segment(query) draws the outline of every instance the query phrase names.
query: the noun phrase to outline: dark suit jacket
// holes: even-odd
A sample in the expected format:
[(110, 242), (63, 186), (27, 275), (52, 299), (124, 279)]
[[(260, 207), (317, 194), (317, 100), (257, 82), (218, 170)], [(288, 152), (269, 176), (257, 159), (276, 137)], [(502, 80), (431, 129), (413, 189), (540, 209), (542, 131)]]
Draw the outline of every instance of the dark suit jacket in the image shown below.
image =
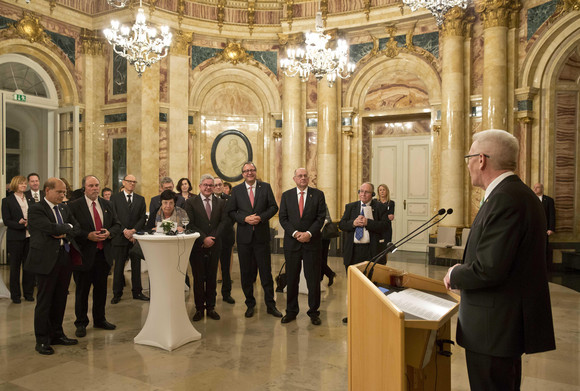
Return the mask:
[[(161, 202), (160, 195), (158, 195), (151, 198), (149, 208), (149, 217), (145, 226), (145, 230), (150, 230), (155, 227), (156, 215), (159, 210), (161, 206)], [(175, 206), (185, 209), (185, 200), (183, 196), (179, 194), (176, 194), (177, 198)]]
[[(222, 246), (232, 246), (235, 242), (235, 234), (234, 227), (235, 221), (233, 221), (231, 217), (226, 212), (227, 218), (227, 222), (222, 234)], [(227, 202), (225, 207), (227, 212), (227, 206), (230, 196), (222, 192), (218, 197)]]
[[(14, 194), (14, 192), (2, 200), (2, 216), (3, 222), (7, 227), (7, 233), (6, 240), (24, 240), (26, 237), (26, 229), (25, 225), (19, 223), (20, 219), (24, 218), (20, 205)], [(34, 204), (34, 200), (29, 198), (25, 197), (29, 207)]]
[[(245, 182), (238, 185), (233, 188), (230, 200), (228, 202), (227, 209), (230, 217), (237, 222), (237, 232), (236, 239), (238, 244), (247, 244), (251, 243), (253, 236), (257, 243), (264, 243), (270, 241), (269, 221), (277, 212), (278, 208), (270, 185), (266, 182), (256, 181), (256, 187), (254, 197), (254, 206), (251, 205)], [(245, 217), (256, 213), (261, 218), (261, 222), (255, 226), (245, 223)]]
[[(74, 201), (69, 204), (71, 211), (79, 223), (80, 229), (80, 234), (75, 238), (81, 249), (82, 261), (82, 265), (77, 265), (72, 268), (75, 270), (90, 270), (94, 262), (94, 259), (97, 252), (97, 243), (88, 239), (88, 234), (96, 230), (91, 214), (84, 195), (83, 197)], [(106, 262), (111, 266), (113, 265), (112, 242), (113, 238), (121, 234), (121, 226), (109, 201), (99, 197), (98, 200), (103, 214), (102, 227), (106, 229), (110, 232), (110, 237), (102, 243)]]
[[(132, 202), (132, 206), (129, 208), (124, 192), (122, 191), (112, 195), (110, 202), (117, 217), (121, 225), (121, 234), (124, 229), (135, 229), (136, 231), (140, 231), (144, 228), (146, 219), (146, 206), (144, 197), (133, 192)], [(130, 241), (126, 239), (124, 235), (120, 234), (115, 237), (112, 242), (115, 245), (122, 246), (130, 244)]]
[[(185, 204), (185, 208), (190, 220), (188, 227), (189, 229), (200, 233), (200, 237), (194, 242), (194, 250), (198, 250), (202, 248), (203, 241), (208, 236), (216, 236), (216, 242), (213, 247), (219, 248), (221, 245), (222, 233), (229, 219), (225, 210), (225, 206), (226, 202), (212, 194), (212, 206), (211, 219), (208, 219), (204, 203), (202, 196), (198, 195), (188, 199)], [(217, 251), (214, 256), (220, 256)]]
[(473, 223), (464, 253), (463, 264), (454, 268), (451, 274), (451, 287), (461, 289), (461, 299), (457, 329), (457, 342), (466, 349), (482, 354), (500, 357), (511, 357), (554, 349), (555, 345), (545, 258), (546, 254), (546, 220), (537, 197), (516, 175), (506, 178), (494, 189), (480, 209)]
[(550, 196), (542, 195), (542, 204), (545, 214), (547, 222), (547, 230), (555, 231), (555, 222), (556, 218), (555, 205), (553, 198), (549, 197)]
[(53, 235), (58, 236), (66, 233), (66, 240), (79, 251), (79, 247), (74, 239), (80, 232), (80, 228), (78, 223), (70, 211), (68, 206), (64, 204), (59, 204), (58, 207), (64, 224), (58, 224), (53, 211), (43, 198), (39, 203), (35, 203), (30, 207), (28, 215), (28, 228), (31, 235), (30, 240), (30, 248), (27, 260), (24, 267), (26, 271), (45, 275), (50, 273), (58, 260), (61, 239), (54, 238)]
[[(282, 195), (279, 214), (279, 220), (281, 225), (284, 229), (284, 249), (292, 250), (296, 251), (302, 248), (314, 248), (320, 246), (321, 236), (320, 232), (324, 223), (326, 212), (326, 206), (324, 193), (317, 189), (308, 187), (302, 218), (300, 217), (298, 201), (299, 197), (297, 193), (297, 188), (293, 188), (283, 193)], [(312, 235), (311, 240), (305, 243), (300, 242), (291, 235), (296, 231), (303, 232), (309, 231)]]
[[(343, 245), (344, 247), (343, 257), (345, 266), (350, 265), (354, 248), (354, 238), (355, 228), (353, 225), (354, 220), (360, 215), (361, 204), (360, 200), (355, 202), (350, 203), (345, 206), (345, 211), (339, 223), (340, 229), (346, 233), (346, 238)], [(370, 204), (373, 216), (373, 220), (368, 220), (366, 228), (369, 232), (370, 236), (371, 254), (375, 256), (378, 252), (379, 242), (387, 228), (388, 220), (385, 207), (374, 198)]]
[[(31, 190), (28, 190), (24, 192), (26, 198), (32, 200), (32, 202), (35, 202), (34, 198), (33, 198)], [(44, 190), (39, 190), (40, 196), (40, 200), (43, 200), (45, 196), (45, 194)]]

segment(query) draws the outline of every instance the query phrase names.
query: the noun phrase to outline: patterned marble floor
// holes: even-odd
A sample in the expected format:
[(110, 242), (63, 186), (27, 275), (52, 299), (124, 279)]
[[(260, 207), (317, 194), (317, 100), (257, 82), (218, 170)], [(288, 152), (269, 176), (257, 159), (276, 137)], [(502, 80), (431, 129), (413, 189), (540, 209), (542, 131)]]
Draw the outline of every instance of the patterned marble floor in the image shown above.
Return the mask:
[[(346, 327), (340, 321), (346, 313), (346, 276), (340, 258), (331, 258), (330, 265), (339, 275), (334, 285), (322, 293), (322, 326), (313, 326), (306, 315), (307, 299), (305, 295), (300, 296), (301, 311), (297, 321), (283, 326), (278, 319), (266, 314), (260, 286), (256, 287), (258, 301), (257, 314), (249, 320), (242, 316), (245, 310), (236, 259), (233, 271), (235, 306), (218, 300), (217, 309), (223, 319), (216, 321), (207, 318), (194, 324), (203, 338), (171, 352), (132, 343), (146, 318), (149, 304), (131, 299), (128, 291), (119, 305), (107, 305), (107, 319), (118, 326), (117, 330), (106, 331), (89, 327), (85, 338), (73, 347), (55, 346), (56, 353), (52, 356), (41, 356), (34, 351), (33, 317), (34, 303), (13, 304), (7, 299), (0, 300), (0, 390), (41, 390), (45, 391), (88, 390), (299, 390), (347, 390)], [(550, 283), (558, 350), (523, 358), (523, 390), (580, 390), (580, 292)], [(423, 254), (399, 252), (391, 257), (392, 266), (440, 280), (446, 271), (446, 267), (425, 267)], [(452, 359), (452, 390), (469, 390), (463, 349), (454, 347)], [(68, 301), (64, 327), (69, 337), (74, 337), (74, 295)], [(193, 295), (184, 292), (189, 313), (193, 315)], [(282, 255), (274, 255), (273, 269), (276, 273), (283, 261)], [(282, 312), (285, 308), (285, 294), (277, 293), (277, 304)], [(0, 266), (0, 276), (8, 281), (8, 267)]]

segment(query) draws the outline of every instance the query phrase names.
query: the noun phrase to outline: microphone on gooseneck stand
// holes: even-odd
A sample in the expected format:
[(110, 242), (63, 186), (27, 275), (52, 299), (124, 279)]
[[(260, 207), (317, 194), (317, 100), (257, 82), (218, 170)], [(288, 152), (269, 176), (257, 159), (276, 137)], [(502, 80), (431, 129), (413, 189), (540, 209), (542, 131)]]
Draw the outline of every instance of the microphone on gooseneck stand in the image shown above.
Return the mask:
[[(438, 212), (444, 211), (444, 216), (434, 222), (430, 224), (426, 227), (412, 236), (409, 236), (414, 233), (419, 229), (414, 230), (411, 234), (406, 236), (395, 244), (393, 244), (376, 256), (372, 258), (369, 264), (372, 262), (372, 265), (370, 269), (367, 277), (371, 280), (373, 274), (374, 268), (377, 262), (381, 257), (389, 252), (393, 253), (395, 251), (401, 246), (437, 224), (443, 220), (444, 218), (453, 213), (453, 209), (451, 208), (446, 210), (442, 209)], [(432, 218), (426, 223), (429, 223), (434, 218)], [(425, 224), (418, 228), (420, 228), (425, 225)], [(365, 270), (366, 273), (366, 267)]]
[[(388, 253), (391, 250), (396, 247), (393, 243), (389, 242), (387, 245), (387, 248), (377, 255), (371, 259), (365, 268), (363, 274), (367, 275), (367, 269), (369, 266), (373, 261), (376, 263), (378, 259), (379, 259), (384, 255)], [(438, 216), (443, 215), (447, 212), (442, 208), (438, 210), (437, 214), (436, 214), (424, 223), (418, 227), (413, 231), (400, 240), (399, 243), (403, 240), (410, 236), (429, 223)]]

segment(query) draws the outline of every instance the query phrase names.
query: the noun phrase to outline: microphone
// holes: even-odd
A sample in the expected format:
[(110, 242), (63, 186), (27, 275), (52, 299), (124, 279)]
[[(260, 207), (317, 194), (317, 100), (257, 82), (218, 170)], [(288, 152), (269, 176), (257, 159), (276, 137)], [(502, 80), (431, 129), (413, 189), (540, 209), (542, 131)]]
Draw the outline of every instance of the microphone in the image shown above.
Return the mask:
[[(413, 231), (400, 240), (399, 243), (403, 240), (410, 236), (429, 223), (438, 216), (446, 214), (446, 209), (442, 208), (438, 210), (437, 214), (436, 214), (428, 220)], [(380, 254), (372, 258), (371, 259), (365, 268), (364, 272), (362, 272), (366, 275), (369, 264), (374, 260), (375, 264), (379, 258), (380, 259), (382, 255), (383, 255), (387, 254), (386, 250), (388, 249), (390, 245), (393, 245), (393, 243), (389, 243), (388, 245), (387, 243), (387, 249), (383, 250)], [(452, 213), (452, 209), (448, 209), (451, 210)]]
[[(444, 218), (453, 213), (453, 211), (450, 207), (446, 212), (445, 209), (440, 209), (437, 215), (434, 216), (425, 223), (403, 238), (396, 243), (397, 244), (390, 243), (385, 250), (384, 250), (371, 259), (365, 268), (364, 273), (371, 280), (374, 270), (374, 268), (378, 260), (379, 259), (390, 252), (395, 252), (398, 248), (435, 225), (442, 221)], [(430, 222), (435, 218), (443, 213), (445, 215), (426, 227), (421, 230), (422, 231), (417, 232), (420, 228), (424, 226)], [(367, 275), (366, 271), (368, 267), (372, 262), (372, 265)]]

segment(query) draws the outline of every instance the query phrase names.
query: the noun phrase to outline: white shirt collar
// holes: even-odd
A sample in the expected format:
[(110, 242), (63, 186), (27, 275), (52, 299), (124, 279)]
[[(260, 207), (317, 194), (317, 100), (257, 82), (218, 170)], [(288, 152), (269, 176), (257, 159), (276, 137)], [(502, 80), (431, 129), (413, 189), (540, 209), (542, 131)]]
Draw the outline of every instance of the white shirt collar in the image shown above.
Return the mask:
[(297, 186), (296, 188), (298, 197), (299, 195), (300, 197), (300, 193), (303, 192), (304, 192), (304, 196), (305, 198), (308, 192), (308, 188), (307, 186), (304, 190), (300, 190)]
[(254, 190), (256, 187), (257, 181), (256, 181), (252, 184), (254, 185), (250, 185), (246, 182), (244, 182), (245, 185), (247, 190), (249, 191), (249, 190), (251, 186)]
[(133, 193), (127, 193), (124, 189), (123, 191), (125, 195), (126, 200), (128, 198), (126, 197), (130, 195), (132, 196), (134, 195), (134, 191)]
[(485, 191), (484, 200), (487, 200), (489, 196), (496, 187), (505, 179), (510, 176), (515, 175), (515, 173), (511, 171), (508, 171), (504, 173), (495, 178), (489, 185)]

